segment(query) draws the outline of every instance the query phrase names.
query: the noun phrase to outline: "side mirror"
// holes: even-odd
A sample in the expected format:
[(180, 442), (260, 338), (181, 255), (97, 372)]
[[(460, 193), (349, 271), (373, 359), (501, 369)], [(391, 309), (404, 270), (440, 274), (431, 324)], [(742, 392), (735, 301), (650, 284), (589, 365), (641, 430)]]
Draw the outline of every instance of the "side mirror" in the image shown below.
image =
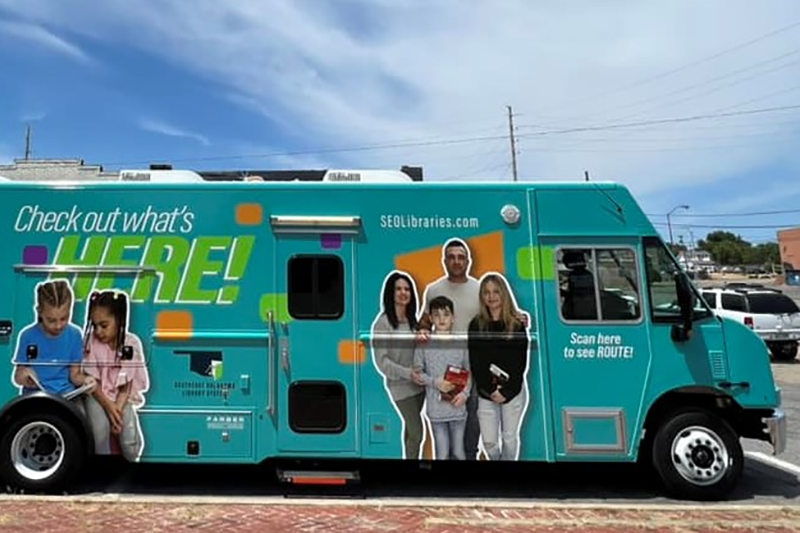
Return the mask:
[(676, 291), (682, 319), (682, 324), (673, 326), (672, 331), (672, 337), (675, 342), (682, 342), (688, 340), (692, 330), (694, 314), (695, 297), (689, 283), (688, 276), (682, 272), (675, 273), (675, 281)]

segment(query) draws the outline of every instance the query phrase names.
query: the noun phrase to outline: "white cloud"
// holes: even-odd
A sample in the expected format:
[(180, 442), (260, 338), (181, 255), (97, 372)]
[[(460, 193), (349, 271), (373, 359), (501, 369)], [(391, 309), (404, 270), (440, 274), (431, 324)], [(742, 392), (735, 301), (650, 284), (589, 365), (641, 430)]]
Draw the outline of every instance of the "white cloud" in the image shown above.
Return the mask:
[(88, 64), (92, 63), (92, 59), (79, 47), (60, 37), (43, 27), (32, 23), (19, 21), (0, 21), (0, 34), (5, 34), (17, 39), (26, 40), (84, 64)]
[(216, 84), (227, 85), (225, 94), (277, 124), (293, 147), (319, 148), (376, 145), (398, 141), (492, 137), (483, 142), (420, 146), (318, 155), (332, 165), (399, 167), (403, 164), (420, 164), (430, 179), (461, 176), (509, 179), (505, 104), (514, 106), (519, 137), (519, 168), (522, 179), (582, 179), (586, 169), (594, 179), (620, 181), (651, 202), (657, 212), (678, 191), (709, 183), (724, 185), (729, 176), (781, 162), (797, 165), (799, 157), (793, 148), (800, 112), (775, 113), (619, 130), (539, 136), (531, 135), (542, 130), (666, 118), (800, 103), (798, 76), (800, 53), (775, 59), (800, 47), (800, 26), (648, 83), (636, 83), (736, 46), (800, 18), (800, 4), (793, 0), (756, 3), (744, 0), (675, 1), (577, 0), (568, 3), (519, 0), (487, 2), (405, 0), (337, 3), (339, 12), (307, 0), (244, 0), (237, 2), (162, 0), (158, 9), (125, 0), (108, 0), (100, 4), (83, 0), (0, 0), (0, 6), (34, 20), (116, 43), (139, 47)]
[(146, 131), (167, 136), (192, 139), (206, 146), (210, 145), (210, 142), (207, 137), (199, 134), (190, 132), (160, 120), (147, 118), (144, 118), (139, 121), (139, 127)]

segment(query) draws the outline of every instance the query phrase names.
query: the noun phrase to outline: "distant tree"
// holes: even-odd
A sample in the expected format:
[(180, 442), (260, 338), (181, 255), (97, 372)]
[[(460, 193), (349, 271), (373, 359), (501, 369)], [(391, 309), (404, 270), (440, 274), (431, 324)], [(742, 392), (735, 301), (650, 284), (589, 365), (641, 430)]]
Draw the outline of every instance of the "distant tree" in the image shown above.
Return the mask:
[(705, 238), (698, 241), (698, 248), (709, 252), (716, 263), (723, 265), (736, 265), (743, 264), (764, 265), (781, 262), (778, 244), (773, 242), (759, 244), (755, 246), (738, 235), (725, 231), (715, 231), (709, 233)]

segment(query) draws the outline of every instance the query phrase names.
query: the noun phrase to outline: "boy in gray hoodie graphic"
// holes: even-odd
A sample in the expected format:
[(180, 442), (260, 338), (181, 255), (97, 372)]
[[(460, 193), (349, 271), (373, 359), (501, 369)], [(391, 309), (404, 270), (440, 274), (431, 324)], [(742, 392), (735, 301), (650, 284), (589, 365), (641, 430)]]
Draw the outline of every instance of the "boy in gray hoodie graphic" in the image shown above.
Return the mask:
[(455, 314), (453, 301), (444, 296), (438, 296), (431, 301), (428, 309), (433, 326), (431, 339), (427, 344), (416, 346), (414, 354), (414, 368), (420, 372), (420, 383), (425, 386), (426, 404), (426, 414), (432, 426), (436, 459), (450, 459), (465, 460), (464, 439), (467, 417), (466, 404), (471, 386), (471, 378), (469, 370), (469, 359), (466, 340), (451, 334)]

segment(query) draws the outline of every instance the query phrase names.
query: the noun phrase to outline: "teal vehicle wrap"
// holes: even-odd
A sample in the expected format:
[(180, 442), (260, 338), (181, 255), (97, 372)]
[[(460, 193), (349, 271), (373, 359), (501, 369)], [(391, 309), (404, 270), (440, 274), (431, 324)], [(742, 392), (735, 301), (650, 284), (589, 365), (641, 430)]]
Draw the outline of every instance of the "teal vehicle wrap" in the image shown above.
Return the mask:
[[(259, 463), (268, 459), (573, 461), (652, 462), (670, 490), (694, 497), (724, 497), (739, 479), (743, 460), (739, 438), (770, 440), (779, 454), (785, 444), (785, 421), (763, 342), (745, 327), (716, 318), (702, 301), (629, 191), (621, 185), (600, 183), (357, 183), (265, 182), (137, 183), (132, 182), (59, 184), (3, 182), (0, 186), (0, 226), (4, 240), (0, 273), (0, 356), (9, 379), (0, 381), (3, 434), (0, 438), (0, 474), (12, 485), (49, 490), (69, 483), (86, 453), (120, 454), (135, 462)], [(59, 310), (66, 310), (71, 327), (80, 332), (80, 347), (59, 348), (64, 329), (53, 329)], [(50, 388), (59, 367), (70, 381), (66, 389)], [(61, 444), (46, 449), (42, 434)]]

